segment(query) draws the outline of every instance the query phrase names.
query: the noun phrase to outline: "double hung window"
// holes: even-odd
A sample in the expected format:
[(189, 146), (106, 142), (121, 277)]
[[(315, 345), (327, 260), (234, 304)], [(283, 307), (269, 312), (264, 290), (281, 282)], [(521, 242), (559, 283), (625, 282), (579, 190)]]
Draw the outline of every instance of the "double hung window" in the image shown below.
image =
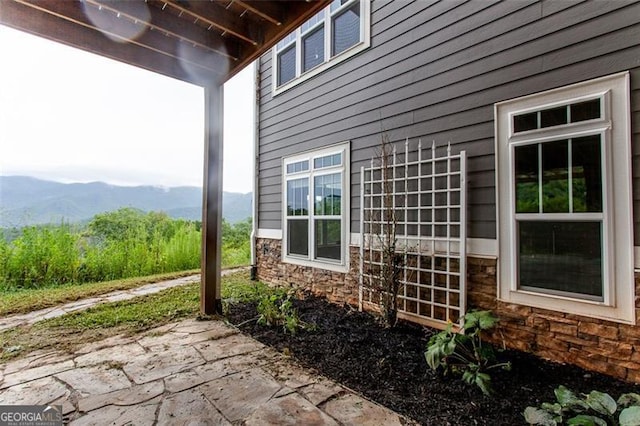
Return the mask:
[(276, 93), (293, 85), (360, 51), (368, 46), (369, 0), (334, 0), (332, 3), (278, 43), (274, 50), (274, 85)]
[(500, 296), (503, 300), (617, 320), (631, 321), (633, 315), (633, 276), (631, 226), (629, 110), (627, 74), (620, 74), (609, 77), (497, 104), (497, 168), (499, 199)]
[(348, 144), (343, 144), (321, 150), (285, 159), (283, 166), (284, 214), (283, 257), (285, 261), (304, 265), (324, 267), (335, 270), (344, 270), (347, 266), (347, 246), (348, 190)]

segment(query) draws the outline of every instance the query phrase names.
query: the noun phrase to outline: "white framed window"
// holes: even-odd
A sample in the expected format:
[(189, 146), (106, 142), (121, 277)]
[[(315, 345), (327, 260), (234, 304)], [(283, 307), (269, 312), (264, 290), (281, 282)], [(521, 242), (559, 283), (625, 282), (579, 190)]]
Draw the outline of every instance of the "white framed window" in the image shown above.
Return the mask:
[(496, 104), (496, 183), (498, 196), (499, 298), (503, 301), (622, 322), (635, 323), (635, 302), (634, 295), (629, 74), (621, 73)]
[(349, 142), (283, 159), (283, 242), (282, 257), (285, 262), (343, 272), (347, 272), (349, 265), (348, 253), (349, 201)]
[(278, 43), (273, 50), (273, 85), (275, 94), (280, 93), (369, 47), (370, 43), (370, 0), (334, 0), (329, 6), (314, 16)]

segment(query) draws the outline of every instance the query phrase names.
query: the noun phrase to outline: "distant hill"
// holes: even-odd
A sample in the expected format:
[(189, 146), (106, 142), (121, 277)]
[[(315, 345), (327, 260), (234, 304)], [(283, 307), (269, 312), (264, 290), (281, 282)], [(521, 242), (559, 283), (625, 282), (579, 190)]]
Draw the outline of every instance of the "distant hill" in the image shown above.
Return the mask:
[[(147, 211), (164, 211), (171, 217), (195, 220), (201, 220), (202, 188), (188, 186), (168, 188), (149, 186), (128, 187), (111, 185), (101, 182), (66, 184), (22, 176), (0, 176), (0, 227), (17, 227), (34, 224), (57, 223), (63, 220), (70, 222), (79, 222), (88, 220), (98, 213), (116, 210), (122, 207), (132, 207)], [(252, 216), (252, 198), (251, 193), (244, 194), (223, 192), (223, 217), (233, 223)]]

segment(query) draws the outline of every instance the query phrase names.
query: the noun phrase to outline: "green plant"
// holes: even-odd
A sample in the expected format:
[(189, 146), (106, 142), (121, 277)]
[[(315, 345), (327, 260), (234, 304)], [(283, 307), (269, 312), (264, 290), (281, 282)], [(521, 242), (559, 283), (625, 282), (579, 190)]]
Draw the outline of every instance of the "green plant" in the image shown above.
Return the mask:
[(557, 401), (553, 403), (543, 402), (539, 408), (530, 406), (526, 408), (523, 414), (527, 423), (532, 425), (553, 426), (559, 425), (602, 426), (614, 425), (625, 426), (640, 426), (640, 395), (635, 393), (629, 393), (621, 395), (616, 402), (609, 394), (594, 390), (587, 394), (579, 396), (561, 384), (554, 392)]
[(445, 330), (431, 337), (424, 355), (428, 364), (433, 370), (442, 370), (445, 375), (450, 372), (462, 375), (462, 379), (467, 383), (476, 385), (486, 395), (491, 394), (491, 378), (488, 371), (498, 368), (509, 370), (512, 365), (508, 362), (497, 362), (496, 353), (492, 346), (482, 342), (482, 332), (494, 328), (500, 320), (489, 311), (472, 311), (465, 315), (462, 328), (465, 334), (455, 333), (451, 322)]
[(297, 311), (293, 306), (292, 295), (290, 294), (283, 295), (282, 291), (276, 291), (275, 293), (264, 295), (261, 297), (257, 306), (257, 311), (259, 315), (258, 320), (258, 324), (273, 326), (283, 326), (284, 331), (289, 333), (295, 335), (299, 329), (310, 330), (315, 329), (314, 325), (301, 320)]

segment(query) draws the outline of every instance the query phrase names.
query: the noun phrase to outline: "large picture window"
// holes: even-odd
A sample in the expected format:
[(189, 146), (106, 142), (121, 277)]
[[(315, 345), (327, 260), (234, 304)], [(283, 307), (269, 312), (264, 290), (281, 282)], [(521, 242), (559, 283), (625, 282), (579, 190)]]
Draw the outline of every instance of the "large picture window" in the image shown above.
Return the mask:
[(287, 89), (292, 86), (357, 53), (369, 45), (369, 0), (334, 0), (332, 3), (278, 43), (274, 49), (274, 89), (276, 93)]
[(506, 301), (550, 309), (628, 322), (634, 322), (633, 257), (630, 175), (629, 91), (627, 74), (620, 74), (496, 104), (497, 133), (496, 137), (499, 232), (500, 298)]
[(288, 262), (339, 270), (347, 269), (348, 184), (347, 180), (349, 160), (349, 144), (342, 144), (317, 151), (284, 159), (283, 169), (284, 233), (283, 259)]

